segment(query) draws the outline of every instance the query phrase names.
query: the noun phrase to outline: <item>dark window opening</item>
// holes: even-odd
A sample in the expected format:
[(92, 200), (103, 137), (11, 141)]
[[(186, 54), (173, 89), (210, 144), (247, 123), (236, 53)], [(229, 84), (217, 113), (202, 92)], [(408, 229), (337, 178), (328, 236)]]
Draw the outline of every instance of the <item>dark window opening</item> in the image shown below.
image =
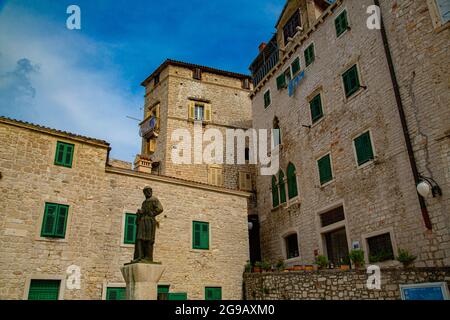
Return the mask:
[(156, 74), (158, 75), (155, 75), (154, 80), (154, 85), (155, 87), (158, 83), (159, 85), (160, 79), (160, 74)]
[(193, 77), (194, 79), (201, 80), (202, 78), (202, 70), (200, 68), (196, 68), (195, 70), (194, 68)]
[(344, 220), (345, 218), (344, 209), (342, 206), (322, 214), (321, 213), (320, 218), (322, 227), (325, 227)]
[(348, 256), (349, 256), (348, 246), (345, 227), (325, 234), (325, 239), (327, 251), (328, 261), (336, 266), (343, 264), (349, 264), (349, 260)]
[(285, 238), (286, 243), (287, 259), (291, 259), (294, 258), (299, 257), (299, 253), (298, 242), (297, 234), (293, 234), (288, 236)]
[(381, 235), (372, 237), (367, 239), (367, 242), (369, 250), (369, 259), (370, 263), (383, 262), (383, 261), (394, 260), (394, 256), (391, 239), (390, 233), (386, 233)]
[(301, 27), (301, 21), (300, 10), (297, 10), (291, 17), (288, 21), (284, 26), (283, 28), (284, 36), (284, 44), (286, 45), (288, 42), (288, 38), (293, 38), (293, 37), (298, 31), (297, 27)]

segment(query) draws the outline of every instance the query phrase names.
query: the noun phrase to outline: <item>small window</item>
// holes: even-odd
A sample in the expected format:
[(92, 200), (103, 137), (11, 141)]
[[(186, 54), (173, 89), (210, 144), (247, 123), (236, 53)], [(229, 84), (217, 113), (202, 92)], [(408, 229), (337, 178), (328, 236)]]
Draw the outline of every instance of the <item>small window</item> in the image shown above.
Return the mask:
[(308, 46), (304, 52), (304, 54), (306, 65), (307, 66), (311, 65), (314, 62), (315, 58), (315, 51), (314, 44), (312, 44)]
[(154, 86), (158, 85), (160, 81), (160, 75), (159, 73), (155, 75), (154, 78)]
[(69, 210), (69, 206), (65, 205), (61, 205), (52, 203), (46, 203), (41, 232), (41, 237), (58, 238), (65, 238), (66, 228)]
[(289, 83), (292, 79), (292, 71), (291, 66), (285, 70), (284, 75), (286, 83)]
[(285, 177), (283, 172), (284, 171), (280, 170), (278, 176), (279, 185), (280, 199), (280, 203), (282, 204), (286, 203), (286, 190), (284, 178)]
[(124, 236), (124, 244), (135, 244), (137, 227), (136, 223), (137, 215), (135, 214), (130, 213), (126, 213), (125, 217)]
[(373, 160), (374, 158), (374, 154), (371, 141), (370, 132), (365, 132), (365, 133), (356, 138), (354, 141), (358, 165), (360, 166), (364, 164)]
[(202, 78), (202, 70), (199, 68), (195, 68), (193, 72), (193, 78), (197, 80), (201, 80)]
[(169, 285), (158, 285), (157, 290), (157, 300), (168, 300), (169, 291), (170, 287)]
[(124, 287), (108, 287), (107, 289), (106, 296), (106, 300), (126, 300), (126, 288)]
[(343, 206), (339, 207), (324, 213), (320, 215), (321, 224), (322, 228), (339, 222), (345, 220), (344, 208), (342, 207)]
[(292, 199), (298, 196), (297, 179), (296, 174), (296, 170), (295, 166), (291, 163), (289, 163), (287, 170), (288, 191), (288, 193), (289, 199)]
[(310, 106), (312, 122), (313, 124), (315, 123), (323, 117), (323, 112), (321, 95), (319, 94), (318, 93), (310, 102)]
[(250, 88), (250, 80), (246, 78), (247, 79), (243, 79), (242, 82), (242, 88), (246, 90), (249, 90)]
[(220, 287), (206, 287), (205, 290), (205, 300), (222, 300), (222, 288)]
[(199, 121), (203, 121), (204, 119), (204, 106), (202, 105), (197, 104), (195, 105), (194, 116), (194, 120)]
[(245, 161), (249, 161), (250, 157), (250, 151), (249, 147), (246, 147), (245, 150)]
[(349, 29), (348, 21), (347, 16), (347, 12), (345, 9), (335, 20), (335, 24), (337, 37), (338, 37), (343, 34), (343, 33)]
[(248, 191), (252, 191), (252, 177), (251, 173), (245, 172), (239, 172), (239, 189), (241, 190)]
[(215, 165), (208, 167), (208, 184), (216, 186), (223, 186), (224, 182), (223, 175), (223, 168), (219, 166), (213, 166)]
[(327, 155), (318, 160), (318, 164), (320, 180), (320, 184), (322, 185), (333, 180), (332, 168), (331, 163), (331, 159), (330, 154)]
[(31, 280), (29, 290), (28, 296), (28, 300), (58, 300), (61, 281), (59, 280)]
[(299, 257), (299, 253), (298, 242), (297, 234), (293, 234), (288, 236), (285, 238), (286, 247), (287, 259), (290, 259)]
[(286, 77), (284, 73), (280, 75), (279, 75), (276, 80), (277, 84), (277, 89), (280, 90), (287, 87), (286, 78)]
[(353, 65), (349, 70), (344, 73), (342, 77), (343, 77), (344, 86), (346, 97), (348, 98), (358, 91), (360, 88), (360, 82), (359, 78), (357, 65)]
[(375, 236), (367, 239), (367, 241), (369, 252), (369, 262), (371, 263), (384, 262), (382, 261), (394, 260), (394, 256), (390, 233)]
[(279, 206), (279, 199), (278, 188), (277, 181), (275, 176), (272, 176), (272, 198), (273, 208), (275, 208)]
[(448, 0), (436, 0), (439, 16), (440, 16), (442, 25), (443, 25), (450, 21), (450, 1)]
[(265, 108), (269, 107), (271, 103), (271, 97), (270, 90), (267, 90), (264, 94), (264, 104)]
[(62, 166), (70, 168), (72, 167), (73, 158), (74, 150), (74, 146), (75, 145), (66, 143), (60, 142), (58, 140), (57, 145), (55, 159), (55, 165)]
[(200, 222), (194, 221), (193, 224), (193, 249), (208, 250), (209, 248), (209, 223), (205, 222)]
[(290, 18), (283, 28), (284, 42), (286, 46), (289, 40), (288, 39), (293, 37), (299, 30), (296, 28), (301, 26), (301, 21), (300, 10), (297, 10)]
[(187, 300), (188, 296), (187, 297), (187, 293), (169, 293), (168, 296), (168, 300), (179, 301)]
[(300, 59), (297, 57), (293, 62), (291, 65), (292, 76), (294, 76), (299, 72), (301, 67), (300, 64)]

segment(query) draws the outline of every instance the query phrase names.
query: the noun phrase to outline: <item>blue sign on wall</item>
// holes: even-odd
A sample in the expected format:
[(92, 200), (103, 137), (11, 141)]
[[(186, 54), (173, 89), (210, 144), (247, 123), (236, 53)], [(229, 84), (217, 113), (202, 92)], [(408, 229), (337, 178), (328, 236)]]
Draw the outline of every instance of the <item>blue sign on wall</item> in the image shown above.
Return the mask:
[(409, 285), (400, 285), (400, 288), (402, 300), (449, 300), (449, 297), (447, 285), (444, 281), (441, 283), (429, 283)]

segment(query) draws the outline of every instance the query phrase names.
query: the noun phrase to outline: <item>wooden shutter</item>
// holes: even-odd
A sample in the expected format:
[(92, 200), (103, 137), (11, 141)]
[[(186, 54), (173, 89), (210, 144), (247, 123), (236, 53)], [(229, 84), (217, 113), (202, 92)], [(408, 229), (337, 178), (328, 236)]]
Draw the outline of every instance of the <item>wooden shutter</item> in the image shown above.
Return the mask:
[(120, 287), (116, 288), (107, 288), (106, 299), (107, 300), (126, 300), (126, 288)]
[(204, 121), (206, 122), (210, 122), (212, 117), (212, 115), (211, 104), (205, 104), (204, 107)]
[(311, 100), (310, 105), (311, 111), (311, 115), (312, 121), (313, 123), (320, 119), (322, 117), (323, 113), (322, 107), (321, 98), (320, 94), (319, 94)]
[(70, 167), (72, 166), (72, 162), (73, 156), (74, 146), (70, 144), (66, 144), (65, 147), (65, 166)]
[(28, 296), (28, 300), (58, 300), (59, 296), (60, 280), (31, 280), (30, 285)]
[(277, 89), (280, 90), (286, 87), (286, 78), (284, 73), (279, 76), (278, 76), (276, 80), (277, 84)]
[(371, 133), (367, 132), (355, 139), (355, 146), (357, 157), (358, 165), (361, 165), (371, 160), (373, 160), (374, 156), (374, 155), (371, 142), (370, 134)]
[(188, 116), (189, 120), (194, 120), (195, 118), (195, 103), (194, 101), (190, 101), (188, 105)]
[(187, 293), (169, 293), (168, 296), (168, 300), (179, 301), (183, 300), (187, 300)]
[(45, 210), (43, 219), (43, 223), (41, 231), (41, 236), (45, 237), (48, 236), (53, 236), (56, 227), (57, 221), (57, 212), (58, 206), (55, 204), (51, 204), (47, 203), (45, 207)]
[(280, 202), (281, 204), (286, 203), (286, 192), (285, 187), (284, 174), (280, 169), (279, 175), (279, 179), (278, 177), (279, 182), (280, 196)]
[(205, 289), (205, 300), (221, 300), (222, 298), (222, 289), (218, 287), (208, 287), (206, 288)]
[(63, 144), (59, 142), (58, 141), (57, 146), (55, 160), (55, 164), (59, 164), (60, 165), (64, 163), (64, 153), (65, 149), (64, 144)]
[(332, 177), (331, 160), (330, 155), (328, 155), (321, 158), (318, 162), (319, 171), (320, 177), (320, 183), (323, 184), (332, 180), (333, 176)]
[(300, 70), (300, 61), (298, 57), (293, 61), (292, 65), (291, 63), (292, 72), (292, 76), (296, 75)]
[(208, 184), (209, 184), (217, 186), (223, 186), (224, 181), (223, 180), (223, 169), (219, 167), (214, 167), (212, 166), (208, 168)]
[(201, 226), (201, 248), (204, 249), (209, 249), (209, 224), (207, 223), (202, 223)]
[(136, 235), (136, 227), (137, 229), (136, 222), (136, 218), (137, 218), (136, 214), (132, 214), (128, 213), (126, 214), (124, 242), (126, 244), (133, 244), (135, 243)]
[(272, 198), (273, 208), (275, 208), (279, 206), (279, 201), (278, 188), (275, 176), (272, 176)]
[(201, 247), (201, 224), (198, 222), (194, 222), (193, 225), (193, 248), (196, 249), (200, 249)]
[(242, 190), (247, 191), (251, 191), (252, 189), (252, 178), (250, 173), (246, 172), (239, 172), (239, 189)]
[(296, 174), (296, 169), (295, 167), (291, 162), (288, 166), (287, 172), (288, 186), (288, 190), (289, 200), (298, 196), (298, 192)]
[(148, 144), (148, 149), (149, 153), (154, 153), (156, 149), (156, 139), (149, 139)]
[(63, 238), (65, 237), (66, 227), (68, 215), (68, 206), (60, 205), (59, 204), (57, 212), (58, 211), (56, 222), (55, 233), (53, 234), (57, 237)]

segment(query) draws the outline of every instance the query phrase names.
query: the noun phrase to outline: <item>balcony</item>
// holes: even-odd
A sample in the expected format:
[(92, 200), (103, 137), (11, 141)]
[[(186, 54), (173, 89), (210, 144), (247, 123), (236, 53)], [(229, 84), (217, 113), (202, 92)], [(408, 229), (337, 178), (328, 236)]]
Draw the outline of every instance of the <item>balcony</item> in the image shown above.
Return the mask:
[(250, 69), (252, 73), (253, 81), (255, 88), (259, 84), (272, 69), (276, 66), (279, 61), (279, 51), (276, 39), (276, 36), (274, 36), (267, 45), (262, 48), (258, 56), (251, 65)]
[(143, 138), (147, 139), (158, 136), (159, 124), (159, 119), (154, 116), (151, 116), (146, 119), (140, 123), (140, 136)]

